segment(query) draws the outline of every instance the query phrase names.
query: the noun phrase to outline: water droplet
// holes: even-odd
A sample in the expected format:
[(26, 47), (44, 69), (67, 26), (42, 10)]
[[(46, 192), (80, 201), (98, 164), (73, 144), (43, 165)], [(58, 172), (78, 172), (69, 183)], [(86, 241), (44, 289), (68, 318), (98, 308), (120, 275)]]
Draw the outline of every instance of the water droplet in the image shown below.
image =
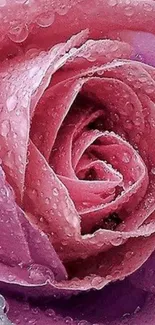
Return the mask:
[(144, 3), (143, 7), (144, 5), (144, 10), (150, 12), (153, 10), (152, 5), (148, 3)]
[(8, 134), (10, 130), (10, 122), (7, 120), (3, 120), (1, 123), (0, 128), (0, 132), (2, 136), (6, 137)]
[(130, 315), (130, 313), (124, 313), (122, 317), (123, 318), (128, 318)]
[(124, 107), (121, 112), (121, 115), (126, 116), (130, 116), (128, 115), (132, 114), (134, 107), (130, 102), (126, 102), (125, 106)]
[(59, 194), (58, 189), (56, 188), (53, 189), (53, 194), (54, 196), (58, 196)]
[(154, 84), (153, 83), (149, 83), (151, 84), (147, 84), (145, 87), (145, 90), (147, 94), (150, 94), (154, 92)]
[(141, 124), (141, 118), (140, 117), (136, 117), (134, 121), (134, 123), (136, 126), (140, 126)]
[(118, 238), (114, 238), (110, 240), (110, 241), (113, 246), (117, 246), (121, 245), (123, 241), (122, 237), (116, 237)]
[(134, 252), (132, 251), (130, 251), (125, 254), (125, 255), (127, 259), (129, 259), (133, 256)]
[(37, 325), (38, 321), (39, 320), (33, 319), (32, 319), (28, 321), (28, 324), (31, 325)]
[(115, 122), (119, 122), (120, 118), (118, 114), (116, 112), (113, 116), (114, 123)]
[(56, 10), (56, 11), (59, 15), (63, 15), (67, 14), (68, 10), (69, 10), (68, 6), (67, 6), (64, 4), (60, 5)]
[(88, 325), (89, 323), (85, 320), (80, 320), (78, 323), (78, 325)]
[(130, 120), (126, 120), (126, 124), (125, 125), (126, 129), (127, 129), (131, 130), (133, 127), (132, 122)]
[(7, 108), (9, 112), (13, 111), (15, 108), (17, 104), (17, 96), (15, 95), (13, 95), (9, 97), (8, 98), (6, 102)]
[(94, 71), (89, 71), (88, 74), (89, 77), (92, 77), (94, 75)]
[(100, 284), (101, 284), (102, 280), (102, 277), (98, 276), (97, 276), (93, 278), (91, 282), (92, 286), (96, 287), (97, 286)]
[(52, 309), (46, 309), (45, 313), (46, 315), (46, 316), (50, 317), (54, 317), (55, 315), (55, 311)]
[(29, 30), (28, 32), (28, 28), (26, 24), (24, 25), (19, 24), (18, 26), (12, 27), (13, 28), (9, 31), (8, 36), (13, 42), (19, 43), (25, 41), (28, 36)]
[(112, 281), (113, 278), (112, 275), (106, 275), (105, 279), (108, 281)]
[(23, 268), (24, 264), (25, 263), (21, 262), (17, 264), (19, 265), (18, 266), (21, 268)]
[(122, 157), (122, 161), (126, 163), (129, 163), (130, 159), (130, 157), (127, 152), (124, 152)]
[(45, 204), (49, 205), (51, 201), (50, 198), (46, 197), (45, 200)]
[(52, 25), (54, 21), (55, 17), (55, 16), (54, 12), (47, 12), (49, 13), (44, 13), (39, 16), (38, 16), (36, 21), (39, 26), (42, 27), (48, 27)]
[(154, 176), (155, 174), (155, 167), (151, 168), (151, 172)]
[(125, 15), (129, 17), (133, 15), (134, 13), (134, 8), (131, 6), (127, 7), (125, 9)]
[(104, 74), (104, 70), (102, 68), (100, 71), (100, 68), (97, 72), (98, 75), (101, 76)]
[(138, 313), (141, 309), (140, 306), (137, 306), (137, 307), (134, 312), (134, 314)]
[(142, 83), (147, 81), (147, 76), (145, 74), (141, 74), (139, 77), (140, 82), (142, 82)]
[(39, 309), (37, 306), (36, 308), (32, 308), (32, 313), (34, 314), (38, 314), (40, 310)]
[(108, 2), (109, 6), (113, 7), (117, 5), (117, 0), (109, 0)]
[(15, 275), (9, 275), (8, 278), (9, 281), (12, 282), (16, 280), (16, 279)]
[(40, 186), (41, 184), (41, 182), (38, 178), (37, 183), (37, 185)]
[(68, 316), (64, 318), (65, 323), (71, 325), (73, 323), (73, 319), (70, 317)]
[(56, 203), (53, 204), (53, 209), (57, 210), (56, 209), (58, 208)]
[(7, 3), (6, 4), (6, 0), (0, 0), (0, 7), (4, 7)]
[(42, 170), (45, 171), (47, 170), (47, 167), (45, 163), (42, 167)]
[(28, 196), (33, 200), (37, 197), (37, 193), (38, 194), (36, 189), (27, 189)]

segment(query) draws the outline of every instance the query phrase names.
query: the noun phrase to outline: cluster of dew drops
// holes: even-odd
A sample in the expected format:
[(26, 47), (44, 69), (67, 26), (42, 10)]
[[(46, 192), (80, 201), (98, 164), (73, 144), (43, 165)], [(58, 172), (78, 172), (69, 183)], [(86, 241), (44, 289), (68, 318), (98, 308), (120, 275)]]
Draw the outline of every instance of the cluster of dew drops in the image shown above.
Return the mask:
[[(70, 9), (74, 2), (71, 0), (62, 1), (58, 0), (56, 9), (53, 7), (52, 11), (47, 11), (42, 13), (38, 13), (38, 17), (35, 13), (35, 21), (32, 23), (37, 25), (42, 28), (46, 28), (52, 26), (56, 18), (56, 15), (66, 15)], [(20, 43), (26, 40), (30, 32), (29, 27), (31, 25), (31, 21), (23, 21), (23, 18), (21, 21), (19, 20), (11, 26), (7, 20), (4, 24), (8, 24), (8, 28), (7, 37), (12, 41), (16, 43)], [(7, 325), (14, 325), (9, 320), (5, 312), (6, 303), (3, 297), (0, 294), (0, 324)], [(15, 1), (21, 8), (21, 10), (23, 5), (23, 10), (33, 10), (36, 2), (36, 9), (38, 5), (38, 0), (15, 0)], [(12, 0), (0, 0), (0, 20), (6, 16), (2, 14), (4, 9), (4, 12), (9, 5)], [(134, 13), (134, 9), (131, 5), (131, 0), (125, 0), (126, 8), (125, 12), (126, 16), (131, 17)], [(32, 319), (27, 318), (27, 324), (37, 324), (36, 316), (40, 312), (36, 307), (32, 310), (34, 318)], [(55, 323), (59, 324), (59, 320), (54, 311), (49, 309), (44, 313), (50, 317), (55, 318)], [(117, 6), (120, 0), (109, 0), (108, 4), (113, 8)], [(76, 322), (72, 318), (67, 317), (62, 321), (68, 324), (72, 324)], [(144, 2), (144, 10), (148, 12), (152, 10), (152, 6), (146, 2), (146, 5)], [(82, 320), (75, 323), (79, 325), (86, 325), (90, 324), (86, 321)], [(17, 316), (16, 324), (22, 324), (19, 317), (19, 322)], [(155, 167), (152, 171), (155, 175)], [(33, 14), (31, 19), (33, 20)], [(127, 253), (131, 255), (131, 252)], [(57, 193), (54, 194), (57, 195)]]
[[(0, 0), (0, 18), (1, 26), (5, 28), (4, 35), (7, 28), (7, 36), (12, 41), (16, 43), (20, 43), (26, 40), (28, 36), (31, 31), (31, 27), (37, 24), (38, 26), (43, 28), (51, 26), (57, 18), (57, 14), (61, 16), (66, 15), (71, 8), (75, 5), (75, 0), (63, 0), (51, 1), (51, 6), (48, 5), (48, 11), (45, 7), (45, 1), (39, 0)], [(124, 0), (124, 13), (128, 18), (132, 18), (134, 14), (134, 8), (130, 0)], [(13, 5), (17, 6), (16, 11), (21, 13), (21, 18), (18, 13), (17, 18), (15, 18), (12, 16), (6, 15), (6, 12), (11, 12), (11, 6)], [(112, 8), (117, 7), (122, 0), (108, 0), (108, 6)], [(144, 11), (148, 12), (153, 10), (151, 5), (147, 1), (143, 4), (144, 8)], [(82, 11), (85, 10), (85, 6), (82, 6), (83, 0), (76, 0), (76, 5), (81, 4)], [(87, 5), (86, 8), (87, 11)]]
[[(9, 7), (11, 8), (11, 4), (12, 0), (0, 0), (0, 19), (3, 23), (3, 25), (7, 26), (7, 37), (12, 41), (16, 43), (20, 43), (25, 41), (33, 27), (37, 25), (42, 28), (49, 27), (53, 24), (56, 18), (56, 15), (62, 16), (67, 14), (67, 13), (73, 4), (73, 0), (54, 1), (56, 3), (52, 5), (54, 6), (50, 6), (50, 10), (45, 11), (43, 6), (41, 0), (15, 0), (14, 3), (17, 7), (16, 10), (21, 13), (21, 17), (15, 18), (11, 16), (6, 17), (6, 12)], [(40, 5), (38, 2), (40, 1)], [(38, 16), (37, 14), (38, 11)]]

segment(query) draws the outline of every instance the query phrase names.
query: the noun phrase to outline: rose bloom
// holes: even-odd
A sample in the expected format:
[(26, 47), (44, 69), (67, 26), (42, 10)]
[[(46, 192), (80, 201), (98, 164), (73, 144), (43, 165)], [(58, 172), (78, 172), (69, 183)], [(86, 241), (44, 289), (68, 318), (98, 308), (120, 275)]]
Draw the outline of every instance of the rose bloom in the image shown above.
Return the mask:
[(154, 310), (155, 306), (155, 257), (154, 253), (155, 241), (155, 50), (155, 1), (150, 0), (13, 0), (0, 0), (0, 164), (0, 324), (43, 325), (55, 324), (86, 325), (93, 324), (116, 325), (132, 325), (155, 324)]

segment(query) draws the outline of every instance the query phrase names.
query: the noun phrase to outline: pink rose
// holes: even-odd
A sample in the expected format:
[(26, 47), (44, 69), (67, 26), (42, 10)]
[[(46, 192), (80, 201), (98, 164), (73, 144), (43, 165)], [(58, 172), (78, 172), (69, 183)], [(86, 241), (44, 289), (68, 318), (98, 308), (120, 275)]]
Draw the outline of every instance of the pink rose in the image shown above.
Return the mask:
[[(155, 48), (154, 29), (154, 19), (155, 3), (151, 1), (118, 1), (114, 0), (100, 1), (68, 1), (67, 5), (54, 1), (53, 8), (50, 1), (37, 1), (32, 4), (27, 1), (19, 0), (2, 7), (2, 23), (0, 29), (2, 36), (0, 77), (1, 81), (0, 104), (0, 146), (1, 172), (0, 183), (1, 189), (0, 200), (3, 222), (2, 232), (5, 237), (2, 244), (2, 283), (10, 282), (26, 287), (40, 288), (42, 293), (48, 295), (50, 291), (60, 295), (92, 289), (100, 289), (111, 282), (123, 279), (138, 269), (154, 251), (155, 239), (155, 148), (154, 144), (155, 134), (154, 92), (155, 86), (154, 52)], [(17, 242), (13, 242), (16, 234)], [(6, 246), (6, 238), (10, 245)], [(13, 268), (8, 268), (9, 263)]]

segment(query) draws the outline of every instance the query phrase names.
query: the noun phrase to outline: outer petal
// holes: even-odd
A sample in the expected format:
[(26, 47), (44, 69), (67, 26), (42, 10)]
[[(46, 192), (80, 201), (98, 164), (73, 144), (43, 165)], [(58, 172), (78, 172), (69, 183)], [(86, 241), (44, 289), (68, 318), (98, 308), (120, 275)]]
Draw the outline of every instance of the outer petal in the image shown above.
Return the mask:
[(4, 174), (0, 168), (0, 222), (1, 226), (0, 247), (0, 282), (13, 284), (17, 284), (20, 286), (32, 286), (46, 284), (47, 279), (59, 281), (68, 278), (65, 269), (56, 253), (45, 234), (42, 233), (31, 225), (26, 218), (25, 214), (19, 209), (15, 202), (13, 193), (5, 180)]
[[(133, 0), (130, 4), (125, 2), (110, 0), (105, 0), (103, 6), (103, 1), (99, 0), (81, 0), (77, 1), (73, 0), (68, 0), (64, 2), (56, 0), (52, 1), (52, 6), (50, 0), (21, 1), (22, 3), (15, 1), (8, 0), (8, 3), (1, 8), (2, 16), (1, 14), (0, 35), (7, 34), (13, 40), (20, 43), (26, 39), (35, 21), (41, 28), (34, 27), (34, 33), (37, 33), (37, 39), (40, 44), (46, 45), (52, 42), (56, 43), (65, 39), (78, 32), (82, 29), (88, 27), (90, 28), (91, 36), (93, 38), (100, 38), (110, 30), (123, 29), (144, 30), (150, 32), (154, 32), (154, 19), (155, 5), (153, 0)], [(36, 35), (30, 35), (29, 44), (31, 42), (36, 43)], [(45, 32), (44, 28), (50, 26)]]
[(137, 287), (150, 292), (155, 293), (155, 284), (154, 286), (155, 280), (155, 253), (153, 253), (150, 257), (137, 272), (130, 276), (130, 281)]
[(16, 193), (19, 203), (23, 193), (28, 141), (29, 137), (30, 119), (33, 115), (37, 103), (49, 84), (52, 75), (58, 68), (64, 64), (70, 55), (65, 55), (70, 49), (70, 48), (80, 44), (87, 35), (87, 31), (71, 38), (67, 43), (58, 45), (49, 51), (39, 53), (39, 55), (33, 55), (30, 52), (16, 59), (10, 61), (6, 61), (1, 65), (0, 72), (0, 78), (1, 82), (0, 91), (0, 138), (2, 149), (0, 153), (0, 158), (2, 159), (3, 167), (7, 175), (7, 178), (9, 182), (13, 187)]
[[(149, 325), (154, 325), (154, 310), (155, 300), (154, 296), (149, 295), (145, 292), (132, 286), (129, 281), (126, 280), (112, 285), (101, 291), (90, 292), (82, 296), (73, 297), (67, 301), (61, 300), (53, 301), (55, 300), (48, 301), (44, 300), (44, 305), (42, 306), (41, 302), (37, 300), (27, 300), (22, 298), (22, 294), (18, 300), (18, 294), (15, 295), (7, 290), (3, 291), (3, 294), (9, 307), (9, 310), (7, 315), (10, 320), (16, 324), (20, 324), (24, 325), (29, 324), (39, 325), (66, 324), (82, 324), (89, 325), (93, 324), (114, 325), (124, 325), (122, 324), (131, 325), (131, 324), (138, 325), (146, 324)], [(4, 301), (1, 300), (4, 307)]]

